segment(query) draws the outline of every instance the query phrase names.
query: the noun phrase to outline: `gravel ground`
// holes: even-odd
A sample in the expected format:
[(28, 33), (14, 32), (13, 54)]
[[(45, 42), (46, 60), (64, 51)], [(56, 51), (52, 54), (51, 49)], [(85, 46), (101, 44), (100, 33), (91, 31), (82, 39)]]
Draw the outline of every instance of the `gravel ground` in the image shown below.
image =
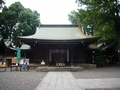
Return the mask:
[(100, 67), (102, 68), (90, 69), (84, 69), (83, 71), (77, 72), (72, 72), (72, 73), (75, 77), (77, 79), (92, 79), (103, 78), (101, 79), (106, 78), (120, 78), (120, 67)]
[[(6, 72), (2, 71), (5, 69), (0, 69), (0, 90), (34, 90), (44, 77), (47, 73), (48, 72), (36, 72), (35, 70), (31, 70), (27, 72), (28, 71), (21, 71), (23, 72), (18, 71), (14, 71), (10, 72), (10, 67), (9, 69), (8, 67)], [(73, 75), (78, 79), (90, 79), (105, 78), (120, 78), (120, 67), (102, 67), (104, 68), (89, 69), (85, 69), (82, 71), (76, 72), (72, 72)], [(118, 89), (114, 89), (112, 90), (116, 90)], [(107, 90), (109, 90), (108, 88)]]
[(8, 67), (6, 72), (3, 72), (3, 69), (0, 69), (0, 90), (34, 90), (44, 77), (47, 73), (48, 72), (36, 72), (35, 70), (31, 70), (27, 72), (28, 71), (21, 71), (23, 72), (17, 71), (12, 71), (11, 73)]

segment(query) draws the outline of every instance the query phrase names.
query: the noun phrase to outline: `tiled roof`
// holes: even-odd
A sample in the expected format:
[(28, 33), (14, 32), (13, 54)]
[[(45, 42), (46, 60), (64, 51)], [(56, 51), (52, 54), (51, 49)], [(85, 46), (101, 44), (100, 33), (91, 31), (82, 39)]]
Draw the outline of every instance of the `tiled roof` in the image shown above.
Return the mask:
[(80, 27), (79, 27), (75, 25), (52, 25), (54, 26), (50, 25), (48, 25), (44, 26), (46, 25), (41, 25), (41, 27), (37, 29), (36, 33), (34, 35), (26, 36), (20, 36), (17, 38), (24, 39), (32, 39), (47, 40), (77, 40), (81, 39), (94, 38), (99, 37), (97, 36), (90, 36), (83, 34), (83, 33)]

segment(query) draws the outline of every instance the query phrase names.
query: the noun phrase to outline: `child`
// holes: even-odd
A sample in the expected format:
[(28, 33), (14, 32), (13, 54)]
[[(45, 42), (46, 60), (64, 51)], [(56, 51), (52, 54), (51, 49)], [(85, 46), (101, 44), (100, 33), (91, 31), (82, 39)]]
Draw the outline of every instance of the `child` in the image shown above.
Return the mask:
[(25, 63), (23, 64), (22, 65), (23, 70), (25, 70), (27, 67)]
[(20, 60), (20, 64), (22, 65), (22, 69), (24, 70), (28, 67), (27, 66), (25, 62), (25, 59), (21, 59), (23, 60)]

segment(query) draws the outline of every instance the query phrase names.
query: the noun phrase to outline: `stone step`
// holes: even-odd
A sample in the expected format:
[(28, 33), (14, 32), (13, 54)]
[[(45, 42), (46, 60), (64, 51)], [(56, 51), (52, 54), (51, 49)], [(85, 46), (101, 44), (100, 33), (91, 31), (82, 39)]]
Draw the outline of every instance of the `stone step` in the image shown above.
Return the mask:
[(48, 71), (46, 72), (51, 71), (82, 71), (84, 69), (81, 67), (38, 67), (37, 66), (36, 71), (43, 71), (41, 72)]

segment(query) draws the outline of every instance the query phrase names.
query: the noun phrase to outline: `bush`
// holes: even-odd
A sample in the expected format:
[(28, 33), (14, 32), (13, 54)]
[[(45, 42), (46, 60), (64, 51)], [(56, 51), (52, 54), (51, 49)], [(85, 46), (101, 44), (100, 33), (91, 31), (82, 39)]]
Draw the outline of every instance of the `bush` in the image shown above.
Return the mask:
[(105, 66), (105, 57), (102, 51), (99, 51), (98, 56), (96, 59), (96, 63), (98, 67), (102, 67)]

